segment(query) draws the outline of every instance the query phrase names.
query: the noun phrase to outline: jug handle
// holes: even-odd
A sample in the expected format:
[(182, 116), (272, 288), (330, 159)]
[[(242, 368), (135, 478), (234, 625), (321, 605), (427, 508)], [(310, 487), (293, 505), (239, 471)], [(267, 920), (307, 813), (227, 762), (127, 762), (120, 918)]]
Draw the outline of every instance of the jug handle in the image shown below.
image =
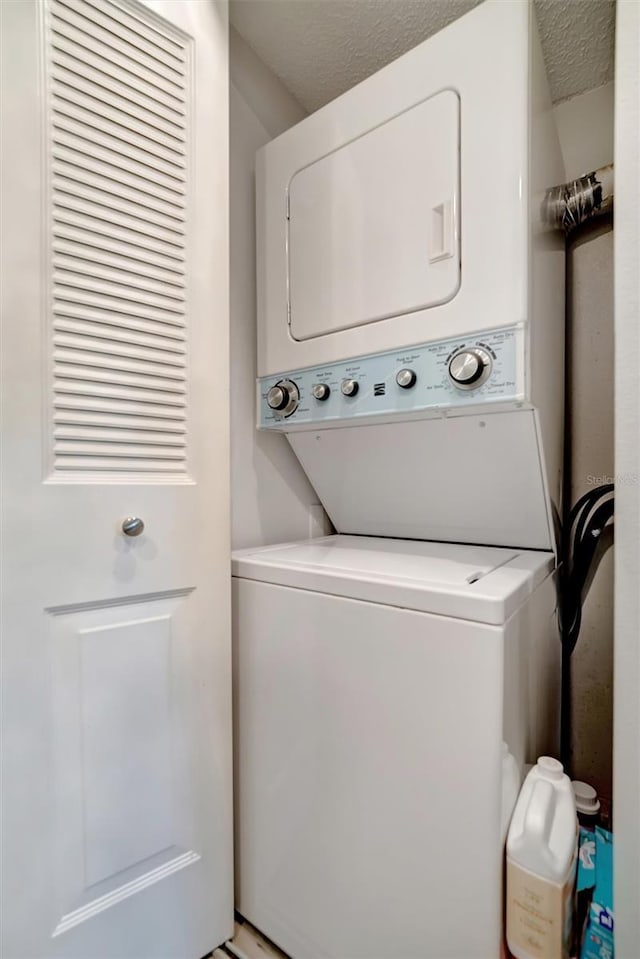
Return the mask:
[(526, 812), (524, 825), (525, 833), (533, 834), (541, 838), (548, 838), (550, 834), (552, 821), (554, 801), (554, 789), (551, 783), (543, 780), (538, 780), (533, 787)]

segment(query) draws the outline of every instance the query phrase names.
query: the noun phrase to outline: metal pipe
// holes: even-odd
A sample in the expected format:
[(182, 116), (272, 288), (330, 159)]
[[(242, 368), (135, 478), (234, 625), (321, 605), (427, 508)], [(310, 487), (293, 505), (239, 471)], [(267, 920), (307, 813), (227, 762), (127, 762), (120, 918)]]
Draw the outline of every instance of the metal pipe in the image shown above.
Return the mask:
[(543, 219), (551, 227), (564, 230), (568, 234), (582, 223), (594, 217), (613, 210), (614, 169), (612, 165), (608, 165), (584, 176), (547, 190), (542, 206)]

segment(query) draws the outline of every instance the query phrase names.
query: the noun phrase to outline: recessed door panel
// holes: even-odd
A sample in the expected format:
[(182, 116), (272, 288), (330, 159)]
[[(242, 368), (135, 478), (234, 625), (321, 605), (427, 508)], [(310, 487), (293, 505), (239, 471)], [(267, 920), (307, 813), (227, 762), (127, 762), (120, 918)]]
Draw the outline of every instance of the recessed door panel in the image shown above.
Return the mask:
[(85, 807), (86, 879), (89, 884), (100, 882), (171, 846), (174, 833), (173, 765), (174, 759), (171, 738), (171, 634), (169, 617), (161, 616), (83, 629), (77, 634), (80, 658), (80, 726), (83, 738), (82, 765), (84, 776)]
[(298, 340), (306, 340), (442, 304), (455, 296), (460, 284), (459, 217), (459, 97), (449, 89), (435, 95), (295, 173), (289, 184), (289, 284), (291, 335)]
[(197, 841), (191, 831), (197, 800), (186, 703), (198, 693), (189, 669), (192, 590), (154, 600), (49, 612), (52, 650), (52, 765), (54, 770), (57, 914), (56, 937), (201, 859)]

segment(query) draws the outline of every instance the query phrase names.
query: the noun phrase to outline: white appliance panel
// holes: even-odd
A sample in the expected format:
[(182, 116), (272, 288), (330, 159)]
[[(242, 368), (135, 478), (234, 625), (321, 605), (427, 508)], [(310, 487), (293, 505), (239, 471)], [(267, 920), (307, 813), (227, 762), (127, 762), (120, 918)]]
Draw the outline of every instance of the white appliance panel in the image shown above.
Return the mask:
[(305, 340), (441, 304), (454, 297), (461, 283), (458, 228), (459, 196), (459, 98), (454, 91), (443, 91), (394, 117), (293, 174), (289, 186), (288, 250), (290, 325), (293, 339)]
[(543, 482), (544, 466), (535, 412), (528, 410), (514, 413), (441, 417), (427, 422), (421, 420), (287, 433), (288, 440), (314, 486), (338, 532), (549, 550), (553, 548), (553, 515)]
[(415, 959), (419, 956), (464, 959), (499, 955), (501, 850), (499, 840), (502, 719), (502, 630), (388, 607), (236, 579), (234, 586), (236, 646), (238, 766), (237, 770), (239, 911), (294, 959)]

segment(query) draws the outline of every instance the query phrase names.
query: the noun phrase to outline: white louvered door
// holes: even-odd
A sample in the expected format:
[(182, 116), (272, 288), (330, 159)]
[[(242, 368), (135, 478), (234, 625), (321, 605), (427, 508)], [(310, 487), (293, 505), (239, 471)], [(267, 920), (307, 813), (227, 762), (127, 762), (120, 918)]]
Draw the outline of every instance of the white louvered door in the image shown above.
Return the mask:
[[(198, 959), (230, 935), (233, 916), (229, 600), (227, 150), (227, 7), (215, 0), (10, 0), (2, 3), (2, 120), (3, 706), (2, 956), (8, 959)], [(125, 536), (121, 524), (129, 515), (145, 521), (141, 536)]]

